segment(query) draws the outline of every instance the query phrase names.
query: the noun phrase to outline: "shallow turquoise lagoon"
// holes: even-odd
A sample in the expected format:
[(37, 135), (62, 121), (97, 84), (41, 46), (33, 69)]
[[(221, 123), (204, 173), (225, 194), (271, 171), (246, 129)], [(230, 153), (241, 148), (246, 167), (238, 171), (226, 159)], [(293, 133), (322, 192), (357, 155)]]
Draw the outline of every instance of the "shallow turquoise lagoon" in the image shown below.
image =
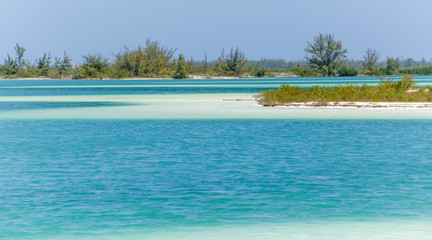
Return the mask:
[[(238, 120), (200, 121), (134, 121), (106, 120), (100, 121), (74, 120), (28, 121), (2, 121), (0, 126), (2, 159), (0, 165), (0, 238), (74, 238), (102, 236), (146, 236), (171, 233), (175, 237), (189, 231), (214, 231), (223, 235), (218, 229), (246, 228), (256, 224), (266, 231), (276, 228), (278, 232), (312, 224), (304, 234), (314, 234), (322, 224), (329, 224), (329, 231), (350, 233), (342, 226), (349, 223), (360, 223), (370, 228), (377, 222), (401, 224), (432, 217), (432, 204), (431, 123), (427, 121), (298, 121)], [(298, 229), (294, 235), (302, 233)]]
[[(263, 79), (259, 78), (255, 79), (223, 79), (185, 80), (0, 80), (0, 96), (36, 96), (41, 95), (45, 96), (68, 95), (116, 95), (149, 94), (185, 94), (208, 93), (255, 93), (264, 90), (277, 88), (283, 84), (288, 84), (306, 88), (311, 86), (318, 85), (360, 84), (376, 84), (380, 81), (374, 77), (340, 77), (336, 78), (326, 77), (319, 77), (315, 78), (277, 78)], [(418, 86), (432, 85), (432, 76), (416, 76), (415, 79), (418, 83)], [(394, 76), (389, 78), (396, 79), (399, 77)]]
[[(0, 239), (430, 239), (432, 214), (432, 120), (430, 110), (301, 109), (263, 108), (253, 102), (222, 101), (235, 98), (249, 99), (255, 92), (231, 93), (216, 93), (208, 92), (154, 95), (111, 95), (99, 94), (99, 88), (92, 88), (91, 94), (71, 96), (34, 95), (31, 90), (28, 95), (16, 96), (10, 93), (0, 97)], [(35, 86), (51, 85), (51, 81), (35, 81), (30, 81)]]

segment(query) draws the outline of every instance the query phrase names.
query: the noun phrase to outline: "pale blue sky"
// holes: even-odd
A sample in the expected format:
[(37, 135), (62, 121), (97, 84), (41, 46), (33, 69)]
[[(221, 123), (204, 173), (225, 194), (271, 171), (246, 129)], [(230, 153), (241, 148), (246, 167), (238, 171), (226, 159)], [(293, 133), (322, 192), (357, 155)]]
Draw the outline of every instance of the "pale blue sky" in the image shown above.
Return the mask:
[(79, 62), (82, 55), (89, 53), (99, 53), (111, 57), (125, 44), (133, 48), (149, 37), (169, 47), (178, 49), (176, 53), (183, 53), (189, 58), (202, 59), (206, 52), (210, 59), (216, 59), (222, 48), (227, 49), (238, 46), (249, 59), (272, 58), (280, 58), (288, 60), (303, 59), (306, 41), (311, 41), (317, 33), (333, 33), (349, 51), (349, 58), (361, 59), (367, 46), (379, 50), (383, 57), (389, 56), (420, 59), (424, 57), (428, 60), (432, 58), (432, 45), (431, 16), (432, 2), (427, 0), (363, 0), (359, 1), (341, 0), (265, 0), (219, 0), (215, 1), (197, 0), (161, 0), (155, 1), (141, 0), (19, 0), (9, 1), (3, 0), (0, 9), (1, 33), (0, 42), (0, 60), (8, 53), (13, 53), (13, 46), (18, 42), (27, 49), (27, 58), (34, 59), (40, 56), (46, 51), (55, 56), (61, 56), (65, 49), (75, 62)]

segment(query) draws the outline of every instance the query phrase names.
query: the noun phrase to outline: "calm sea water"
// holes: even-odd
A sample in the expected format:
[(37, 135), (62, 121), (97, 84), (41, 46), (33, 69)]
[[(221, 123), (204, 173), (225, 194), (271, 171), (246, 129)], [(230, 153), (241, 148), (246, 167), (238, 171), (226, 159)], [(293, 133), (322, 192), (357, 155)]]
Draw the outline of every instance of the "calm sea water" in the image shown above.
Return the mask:
[[(356, 239), (357, 234), (370, 239), (378, 235), (382, 229), (394, 239), (429, 239), (431, 233), (428, 224), (432, 216), (432, 121), (426, 120), (237, 120), (116, 120), (108, 119), (61, 120), (57, 119), (34, 120), (28, 119), (0, 120), (0, 239), (66, 239), (71, 238), (138, 239), (245, 239), (251, 231), (266, 239)], [(1, 102), (0, 113), (16, 108), (20, 110), (53, 108), (62, 111), (77, 107), (70, 103), (26, 102), (23, 106), (16, 102)], [(45, 86), (60, 82), (42, 81), (14, 82), (3, 81), (2, 85)], [(89, 88), (77, 95), (87, 94), (100, 95), (101, 88)], [(19, 95), (34, 95), (33, 89), (22, 88)], [(358, 234), (351, 224), (364, 224)], [(77, 82), (84, 86), (94, 86), (95, 82)], [(111, 103), (96, 106), (110, 108)], [(9, 94), (4, 88), (1, 93)], [(192, 235), (198, 231), (204, 234)]]
[[(269, 89), (276, 89), (282, 84), (296, 85), (302, 87), (309, 87), (315, 85), (361, 84), (365, 83), (370, 84), (377, 84), (379, 79), (372, 77), (339, 77), (337, 78), (322, 77), (317, 78), (259, 79), (217, 79), (195, 80), (89, 80), (48, 80), (50, 81), (20, 80), (13, 81), (7, 80), (0, 80), (0, 96), (31, 96), (80, 95), (118, 95), (127, 94), (131, 95), (138, 94), (185, 94), (208, 93), (254, 93)], [(419, 86), (432, 85), (432, 76), (416, 76), (416, 80)], [(396, 80), (399, 77), (389, 77)]]

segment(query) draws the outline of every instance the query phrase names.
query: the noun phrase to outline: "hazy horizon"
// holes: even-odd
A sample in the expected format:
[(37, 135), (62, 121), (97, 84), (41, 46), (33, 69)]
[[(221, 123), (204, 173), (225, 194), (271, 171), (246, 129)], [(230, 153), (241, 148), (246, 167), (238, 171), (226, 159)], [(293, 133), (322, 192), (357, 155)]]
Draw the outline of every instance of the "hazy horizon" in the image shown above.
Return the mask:
[(100, 53), (107, 57), (111, 57), (125, 45), (132, 48), (144, 43), (147, 38), (158, 41), (167, 47), (177, 49), (177, 53), (183, 53), (187, 58), (202, 59), (206, 53), (210, 61), (216, 59), (223, 48), (239, 47), (250, 60), (268, 59), (303, 60), (306, 43), (319, 33), (332, 33), (348, 50), (348, 59), (361, 59), (367, 47), (379, 50), (383, 59), (387, 56), (392, 57), (422, 59), (431, 60), (432, 50), (429, 45), (432, 33), (427, 30), (428, 10), (432, 3), (422, 0), (407, 2), (401, 0), (376, 2), (369, 0), (358, 2), (337, 0), (326, 2), (312, 0), (299, 2), (295, 1), (270, 0), (265, 2), (257, 1), (234, 1), (222, 0), (215, 2), (207, 2), (195, 0), (183, 1), (147, 1), (127, 0), (123, 1), (97, 0), (89, 2), (81, 0), (68, 1), (45, 0), (41, 1), (20, 0), (3, 3), (3, 11), (0, 17), (3, 23), (4, 37), (0, 39), (0, 62), (8, 54), (14, 54), (14, 45), (18, 43), (27, 49), (26, 58), (35, 59), (42, 56), (44, 52), (50, 52), (52, 57), (61, 57), (65, 50), (75, 63), (79, 63), (82, 55)]

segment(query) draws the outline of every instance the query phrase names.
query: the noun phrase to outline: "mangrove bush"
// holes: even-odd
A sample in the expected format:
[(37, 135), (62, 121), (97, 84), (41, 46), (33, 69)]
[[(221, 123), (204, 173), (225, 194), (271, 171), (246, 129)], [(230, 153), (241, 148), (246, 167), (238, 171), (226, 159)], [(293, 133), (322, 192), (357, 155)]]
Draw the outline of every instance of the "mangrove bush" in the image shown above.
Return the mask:
[(307, 89), (303, 89), (297, 86), (282, 85), (279, 89), (263, 91), (260, 93), (262, 105), (282, 105), (286, 103), (301, 102), (432, 102), (432, 96), (431, 87), (419, 88), (415, 88), (415, 82), (413, 77), (408, 75), (402, 75), (401, 79), (394, 81), (388, 79), (380, 78), (379, 84), (375, 86), (363, 84), (364, 85), (357, 85), (349, 84), (333, 86), (314, 86)]

